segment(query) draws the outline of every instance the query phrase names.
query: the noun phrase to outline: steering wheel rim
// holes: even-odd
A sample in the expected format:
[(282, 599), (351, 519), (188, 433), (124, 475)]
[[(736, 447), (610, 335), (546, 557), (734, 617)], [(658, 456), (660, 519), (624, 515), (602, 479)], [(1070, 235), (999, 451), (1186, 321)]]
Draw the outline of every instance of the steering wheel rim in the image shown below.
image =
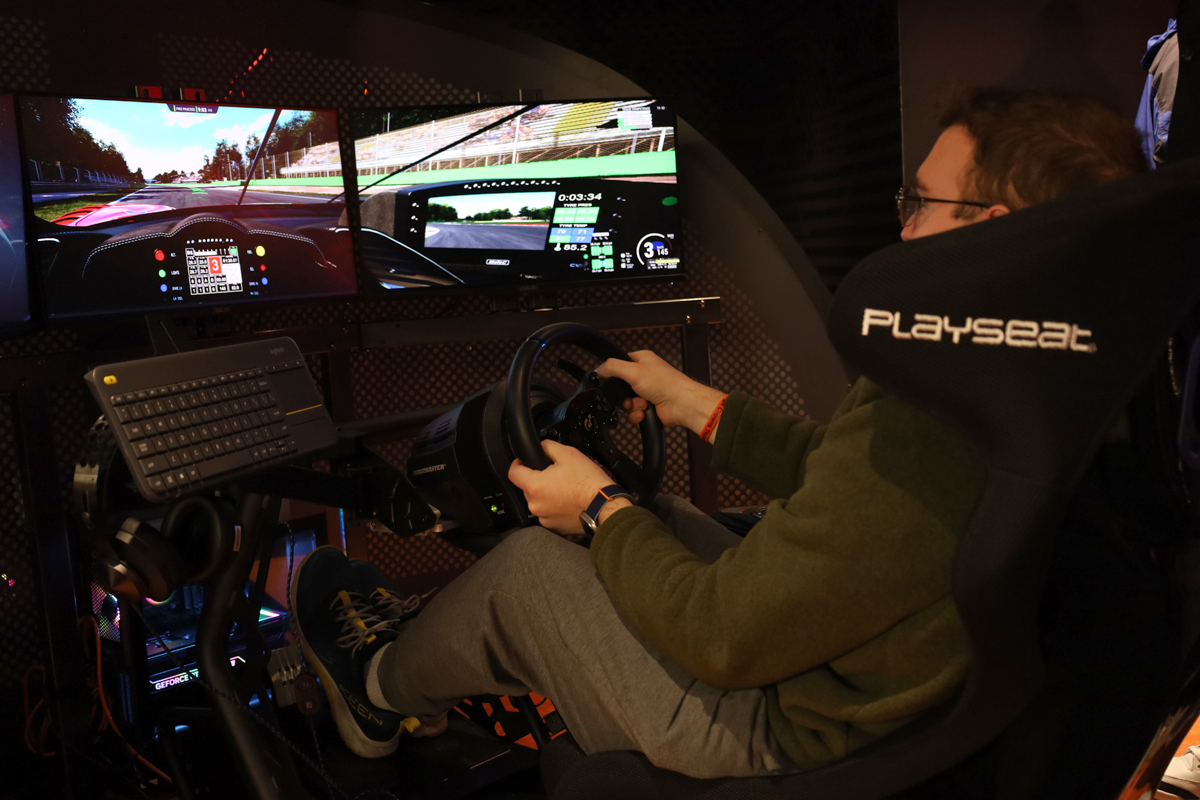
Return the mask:
[[(505, 417), (509, 441), (517, 458), (532, 468), (542, 470), (553, 464), (542, 448), (528, 400), (533, 369), (543, 350), (551, 344), (574, 344), (601, 359), (615, 358), (630, 361), (630, 357), (605, 336), (594, 329), (578, 323), (557, 323), (538, 330), (524, 341), (512, 361), (505, 388)], [(650, 404), (639, 427), (642, 445), (642, 464), (639, 468), (621, 451), (596, 453), (596, 457), (633, 496), (637, 505), (647, 506), (655, 497), (661, 484), (665, 463), (665, 439), (663, 426), (656, 413), (654, 406)]]

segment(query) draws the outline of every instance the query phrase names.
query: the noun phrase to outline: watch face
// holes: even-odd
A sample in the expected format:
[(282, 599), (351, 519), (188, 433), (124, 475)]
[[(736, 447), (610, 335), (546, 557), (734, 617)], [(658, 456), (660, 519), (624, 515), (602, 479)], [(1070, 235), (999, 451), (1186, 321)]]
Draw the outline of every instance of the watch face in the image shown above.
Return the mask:
[(585, 512), (579, 513), (579, 518), (584, 532), (590, 535), (595, 536), (598, 532), (598, 526), (595, 520)]

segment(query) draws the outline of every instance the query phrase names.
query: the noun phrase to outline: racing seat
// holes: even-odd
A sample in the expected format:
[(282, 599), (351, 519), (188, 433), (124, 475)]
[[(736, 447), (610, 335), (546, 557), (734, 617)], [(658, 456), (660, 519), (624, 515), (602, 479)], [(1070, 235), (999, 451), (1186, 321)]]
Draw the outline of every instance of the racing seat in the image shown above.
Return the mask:
[(836, 294), (827, 327), (839, 353), (870, 379), (970, 436), (986, 457), (989, 481), (956, 556), (952, 590), (973, 649), (973, 667), (958, 697), (825, 769), (781, 777), (697, 780), (654, 767), (638, 752), (611, 752), (584, 756), (562, 736), (545, 748), (541, 773), (552, 800), (603, 798), (807, 798), (1116, 796), (1129, 779), (1182, 684), (1189, 634), (1175, 611), (1200, 600), (1200, 579), (1173, 566), (1195, 547), (1195, 519), (1180, 510), (1138, 448), (1140, 439), (1172, 440), (1162, 425), (1125, 427), (1126, 411), (1164, 357), (1165, 345), (1200, 299), (1200, 159), (1084, 191), (989, 222), (885, 249), (859, 263)]

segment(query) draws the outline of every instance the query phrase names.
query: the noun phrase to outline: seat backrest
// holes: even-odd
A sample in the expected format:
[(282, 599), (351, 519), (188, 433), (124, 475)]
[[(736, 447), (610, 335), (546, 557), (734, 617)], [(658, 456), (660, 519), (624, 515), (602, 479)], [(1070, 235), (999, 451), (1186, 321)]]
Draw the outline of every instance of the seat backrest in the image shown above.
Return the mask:
[[(1042, 684), (1045, 671), (1039, 640), (1038, 605), (1060, 523), (1103, 438), (1147, 377), (1171, 333), (1200, 296), (1200, 159), (1087, 190), (991, 221), (885, 249), (864, 260), (843, 280), (830, 311), (829, 334), (840, 355), (876, 383), (966, 434), (979, 448), (988, 466), (987, 486), (957, 552), (953, 593), (973, 649), (973, 667), (963, 691), (954, 701), (854, 754), (818, 771), (783, 778), (687, 783), (686, 791), (710, 797), (871, 798), (888, 795), (928, 779), (983, 748), (1010, 725)], [(661, 787), (684, 785), (667, 774)], [(562, 795), (587, 796), (566, 788)]]

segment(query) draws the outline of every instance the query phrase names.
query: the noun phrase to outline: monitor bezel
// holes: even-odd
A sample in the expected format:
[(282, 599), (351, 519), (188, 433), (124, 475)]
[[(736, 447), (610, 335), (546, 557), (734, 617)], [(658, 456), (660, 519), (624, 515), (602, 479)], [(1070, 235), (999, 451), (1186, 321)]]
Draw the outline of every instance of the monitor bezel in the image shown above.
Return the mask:
[(27, 177), (27, 166), (18, 100), (22, 93), (0, 86), (0, 97), (9, 97), (13, 104), (14, 125), (19, 162), (20, 190), (23, 213), (23, 226), (25, 246), (26, 294), (27, 319), (17, 322), (0, 321), (0, 338), (8, 340), (35, 332), (43, 326), (46, 317), (41, 294), (41, 287), (34, 249), (30, 244), (33, 231), (33, 219), (32, 198)]
[[(347, 208), (355, 284), (354, 290), (345, 294), (302, 297), (249, 299), (225, 305), (191, 306), (183, 307), (173, 306), (150, 309), (134, 309), (52, 316), (47, 305), (48, 296), (43, 285), (41, 264), (35, 248), (27, 247), (27, 269), (31, 271), (31, 303), (36, 302), (40, 320), (49, 328), (66, 328), (80, 324), (99, 323), (124, 318), (208, 318), (225, 316), (245, 311), (253, 312), (308, 305), (348, 304), (360, 298), (362, 269), (359, 264), (357, 238), (354, 221), (357, 217), (357, 192), (349, 193), (346, 172), (343, 168), (343, 191)], [(346, 113), (339, 109), (295, 104), (262, 105), (254, 102), (242, 103), (174, 100), (169, 98), (141, 98), (81, 95), (68, 95), (52, 92), (11, 92), (18, 104), (23, 97), (110, 101), (156, 105), (175, 103), (272, 110), (317, 111), (333, 113), (337, 121), (339, 151), (345, 157)], [(22, 188), (27, 209), (26, 220), (27, 239), (33, 228), (32, 194), (28, 172), (23, 116), (18, 105), (16, 112), (19, 145), (22, 155)], [(355, 204), (354, 211), (349, 210), (350, 204)]]
[[(680, 186), (679, 123), (674, 97), (668, 94), (588, 98), (577, 99), (499, 100), (484, 103), (357, 106), (345, 108), (345, 128), (356, 180), (352, 226), (358, 269), (359, 298), (366, 301), (391, 300), (480, 295), (494, 297), (524, 296), (569, 291), (584, 291), (640, 285), (672, 284), (686, 279), (688, 275), (685, 259), (681, 257), (681, 269), (669, 275), (650, 275), (623, 277), (599, 277), (586, 280), (542, 281), (485, 286), (446, 286), (403, 289), (386, 289), (370, 274), (364, 258), (359, 255), (363, 231), (359, 214), (361, 203), (357, 187), (358, 168), (351, 122), (352, 115), (361, 112), (385, 112), (390, 110), (449, 109), (473, 110), (508, 105), (564, 104), (659, 100), (670, 104), (674, 118), (676, 165), (676, 186)], [(680, 245), (685, 237), (683, 222), (683, 197), (675, 206), (680, 224), (677, 233)]]

